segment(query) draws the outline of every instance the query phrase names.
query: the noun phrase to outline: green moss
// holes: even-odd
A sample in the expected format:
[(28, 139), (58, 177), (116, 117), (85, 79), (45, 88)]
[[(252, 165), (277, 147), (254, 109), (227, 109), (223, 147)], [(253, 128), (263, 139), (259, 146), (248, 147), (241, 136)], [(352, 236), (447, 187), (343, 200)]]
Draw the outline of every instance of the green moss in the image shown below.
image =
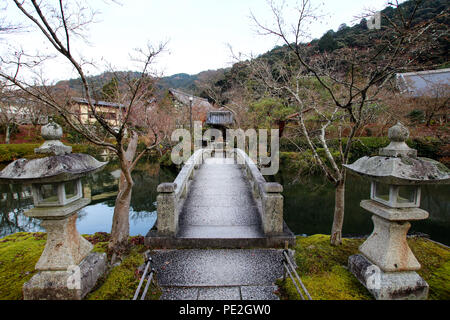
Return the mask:
[(299, 274), (300, 276), (304, 275), (319, 274), (323, 272), (331, 272), (332, 268), (337, 265), (347, 265), (347, 260), (350, 255), (357, 253), (359, 245), (364, 241), (360, 239), (343, 239), (341, 246), (332, 246), (330, 243), (330, 236), (318, 234), (308, 237), (301, 237), (297, 238), (295, 260), (300, 270)]
[(407, 240), (409, 245), (422, 267), (417, 273), (427, 281), (430, 287), (429, 298), (431, 299), (444, 300), (450, 300), (450, 249), (423, 238), (414, 237)]
[[(371, 295), (347, 269), (347, 261), (349, 256), (357, 253), (359, 246), (365, 239), (344, 239), (341, 246), (331, 246), (329, 235), (314, 235), (309, 237), (298, 237), (296, 242), (294, 258), (298, 267), (297, 271), (313, 299), (322, 300), (335, 300), (372, 299)], [(430, 286), (430, 292), (429, 299), (450, 300), (450, 249), (423, 238), (414, 237), (408, 239), (409, 246), (423, 267), (418, 272)], [(291, 280), (287, 280), (278, 282), (282, 299), (300, 299), (298, 294)]]
[[(369, 293), (346, 268), (348, 257), (358, 252), (358, 247), (365, 239), (343, 239), (343, 245), (335, 247), (330, 245), (330, 238), (326, 235), (315, 235), (308, 237), (298, 237), (295, 246), (295, 260), (298, 266), (297, 271), (314, 300), (335, 300), (368, 299), (372, 298)], [(22, 287), (36, 272), (34, 268), (45, 246), (46, 233), (17, 233), (0, 239), (0, 300), (17, 300), (22, 299)], [(131, 299), (138, 285), (140, 277), (137, 272), (137, 268), (144, 263), (143, 252), (147, 249), (143, 244), (143, 237), (130, 237), (131, 250), (120, 266), (112, 268), (108, 274), (98, 282), (97, 286), (85, 299), (94, 300)], [(409, 246), (423, 267), (418, 272), (428, 283), (430, 287), (430, 299), (450, 300), (450, 249), (423, 238), (414, 237), (408, 239)], [(110, 235), (106, 233), (97, 233), (93, 235), (83, 235), (87, 239), (93, 243), (95, 252), (107, 252), (107, 247)], [(292, 282), (289, 280), (279, 282), (281, 299), (300, 299)], [(146, 299), (159, 299), (162, 290), (152, 285)]]
[[(329, 272), (324, 272), (317, 274), (310, 275), (302, 277), (302, 281), (310, 294), (313, 300), (366, 300), (373, 299), (370, 294), (347, 269), (342, 266), (335, 265)], [(278, 285), (283, 287), (282, 291), (286, 298), (290, 300), (299, 300), (301, 299), (291, 279), (289, 278), (284, 281), (279, 281)]]
[(22, 287), (24, 283), (28, 281), (36, 272), (34, 268), (44, 248), (46, 240), (46, 233), (17, 233), (0, 239), (0, 300), (16, 300), (23, 299), (22, 292)]
[[(34, 268), (43, 251), (46, 241), (46, 233), (27, 233), (23, 232), (14, 234), (0, 239), (0, 300), (18, 300), (23, 299), (22, 290), (23, 284), (31, 279), (36, 272)], [(118, 299), (131, 299), (138, 285), (140, 278), (136, 271), (139, 266), (145, 262), (142, 253), (147, 249), (143, 244), (143, 237), (130, 237), (131, 250), (120, 266), (114, 268), (99, 281), (96, 287), (86, 298), (92, 300), (99, 299), (103, 300)], [(106, 233), (100, 232), (93, 235), (82, 235), (94, 245), (93, 252), (107, 252), (108, 243), (110, 235)], [(161, 290), (152, 285), (147, 295), (147, 299), (158, 299), (161, 294)]]
[[(107, 276), (106, 278), (101, 280), (99, 285), (85, 298), (91, 300), (128, 300), (132, 299), (136, 289), (137, 289), (139, 283), (140, 277), (137, 272), (137, 268), (144, 263), (144, 258), (142, 253), (145, 251), (146, 247), (137, 244), (132, 250), (130, 254), (123, 261), (119, 266), (113, 268)], [(147, 294), (146, 299), (149, 300), (158, 300), (161, 294), (161, 290), (152, 284)], [(144, 287), (146, 282), (145, 281), (143, 285)]]

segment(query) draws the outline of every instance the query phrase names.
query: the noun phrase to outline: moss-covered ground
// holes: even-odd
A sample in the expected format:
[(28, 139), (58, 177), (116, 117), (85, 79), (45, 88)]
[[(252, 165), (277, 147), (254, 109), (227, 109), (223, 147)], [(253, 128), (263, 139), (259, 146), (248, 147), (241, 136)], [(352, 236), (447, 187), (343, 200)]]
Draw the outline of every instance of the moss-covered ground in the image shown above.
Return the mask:
[[(23, 299), (22, 290), (23, 284), (29, 280), (36, 272), (34, 268), (44, 248), (46, 240), (46, 233), (17, 233), (0, 239), (0, 300), (18, 300)], [(147, 249), (143, 244), (143, 237), (130, 237), (129, 241), (131, 246), (129, 251), (120, 265), (110, 268), (107, 274), (99, 280), (95, 288), (87, 295), (85, 299), (94, 300), (131, 300), (140, 280), (140, 276), (138, 272), (138, 267), (144, 263), (144, 253)], [(105, 233), (97, 233), (93, 235), (83, 235), (86, 239), (93, 243), (95, 252), (107, 252), (107, 244), (109, 239), (109, 235)], [(146, 298), (150, 300), (157, 300), (161, 294), (161, 290), (156, 286), (152, 284)]]
[[(314, 235), (307, 237), (297, 237), (295, 249), (295, 261), (298, 267), (297, 271), (312, 298), (316, 300), (360, 300), (373, 299), (370, 294), (347, 269), (347, 261), (349, 256), (358, 252), (358, 248), (365, 239), (343, 239), (343, 245), (335, 247), (330, 245), (330, 237), (326, 235)], [(418, 272), (428, 283), (430, 287), (429, 299), (450, 300), (450, 249), (423, 238), (414, 237), (408, 239), (409, 246), (423, 267)], [(286, 281), (279, 280), (281, 299), (301, 299), (289, 277)]]
[[(298, 267), (297, 271), (313, 299), (336, 300), (353, 300), (373, 299), (369, 293), (346, 268), (348, 256), (358, 252), (358, 246), (365, 240), (361, 239), (343, 239), (343, 244), (337, 247), (331, 246), (329, 242), (329, 236), (323, 235), (315, 235), (308, 237), (298, 237), (295, 248), (295, 260)], [(22, 285), (36, 273), (34, 267), (40, 256), (45, 245), (46, 233), (17, 233), (0, 239), (0, 300), (22, 300)], [(138, 285), (140, 277), (137, 268), (145, 262), (143, 254), (147, 249), (143, 244), (143, 237), (130, 237), (130, 249), (121, 264), (110, 269), (106, 276), (99, 280), (95, 288), (87, 295), (86, 299), (93, 300), (108, 300), (131, 299)], [(423, 268), (418, 272), (430, 285), (430, 299), (450, 300), (450, 249), (423, 238), (408, 238), (409, 245)], [(110, 236), (105, 233), (97, 233), (93, 235), (84, 235), (94, 246), (94, 252), (107, 252), (107, 244)], [(290, 280), (283, 281), (279, 280), (281, 299), (300, 299), (295, 288)], [(149, 299), (158, 299), (161, 294), (161, 289), (152, 285), (147, 297)]]

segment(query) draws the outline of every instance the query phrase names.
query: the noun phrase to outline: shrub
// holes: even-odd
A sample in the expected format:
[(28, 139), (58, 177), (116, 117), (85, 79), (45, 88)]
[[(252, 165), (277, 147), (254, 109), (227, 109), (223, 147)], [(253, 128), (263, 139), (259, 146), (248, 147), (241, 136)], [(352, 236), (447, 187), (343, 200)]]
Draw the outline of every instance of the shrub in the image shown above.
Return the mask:
[[(29, 159), (45, 157), (45, 155), (37, 155), (34, 153), (34, 149), (39, 147), (42, 144), (27, 144), (0, 144), (0, 163), (7, 163), (21, 158), (25, 158)], [(97, 146), (89, 144), (84, 144), (80, 145), (72, 145), (72, 153), (85, 153), (89, 154), (93, 156), (97, 156), (100, 152), (101, 148)]]
[[(358, 137), (353, 140), (350, 152), (349, 162), (351, 163), (364, 156), (374, 156), (378, 154), (380, 148), (386, 147), (389, 143), (389, 139), (386, 137)], [(446, 149), (442, 147), (443, 142), (439, 139), (432, 137), (427, 137), (423, 138), (408, 139), (407, 144), (418, 151), (418, 156), (438, 160), (447, 156), (443, 150)], [(308, 144), (304, 138), (299, 138), (293, 139), (293, 143), (284, 137), (280, 139), (280, 152), (299, 152), (297, 146), (306, 151), (309, 150)], [(339, 148), (339, 139), (332, 139), (328, 141), (328, 146), (334, 154)], [(345, 148), (347, 141), (346, 137), (343, 140), (343, 148)], [(315, 138), (314, 141), (315, 145), (321, 145)], [(319, 147), (318, 151), (321, 152)]]

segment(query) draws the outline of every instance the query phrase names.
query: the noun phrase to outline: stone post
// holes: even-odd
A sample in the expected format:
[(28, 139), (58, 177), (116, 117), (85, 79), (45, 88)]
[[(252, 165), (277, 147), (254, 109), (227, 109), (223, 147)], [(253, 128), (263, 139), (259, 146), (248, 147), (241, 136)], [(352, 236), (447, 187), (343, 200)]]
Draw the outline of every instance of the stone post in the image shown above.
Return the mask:
[(178, 217), (176, 209), (176, 198), (175, 193), (177, 184), (173, 183), (162, 183), (157, 187), (157, 191), (159, 194), (157, 197), (157, 230), (159, 236), (175, 236), (178, 230)]
[(267, 235), (281, 234), (283, 231), (283, 197), (281, 194), (283, 188), (280, 184), (276, 183), (263, 183), (261, 195), (262, 206), (262, 210), (263, 214), (262, 219), (264, 233)]
[(90, 203), (90, 199), (83, 197), (81, 177), (100, 170), (107, 164), (99, 162), (91, 156), (84, 154), (71, 154), (72, 148), (63, 144), (60, 140), (63, 134), (62, 128), (58, 124), (51, 122), (41, 128), (41, 133), (45, 141), (40, 147), (35, 149), (35, 154), (48, 154), (46, 158), (32, 159), (20, 159), (13, 162), (0, 173), (0, 182), (15, 183), (32, 183), (34, 208), (24, 212), (26, 216), (42, 220), (41, 226), (47, 230), (47, 241), (42, 254), (35, 267), (38, 272), (23, 286), (23, 296), (25, 300), (80, 300), (93, 288), (96, 282), (106, 270), (106, 253), (92, 253), (93, 245), (79, 234), (76, 228), (77, 213)]
[(81, 199), (71, 205), (59, 209), (35, 208), (26, 212), (26, 216), (42, 219), (41, 226), (47, 230), (47, 241), (43, 252), (35, 267), (39, 272), (30, 279), (23, 287), (24, 300), (81, 300), (94, 286), (97, 280), (106, 270), (106, 253), (90, 253), (94, 246), (79, 234), (76, 228), (77, 211), (89, 204), (90, 199)]
[(400, 123), (389, 129), (388, 135), (391, 142), (387, 147), (380, 149), (378, 156), (361, 158), (351, 165), (343, 165), (348, 169), (358, 174), (368, 178), (372, 181), (370, 199), (361, 201), (361, 207), (372, 214), (374, 229), (372, 233), (368, 238), (359, 248), (360, 253), (349, 257), (348, 263), (349, 269), (358, 279), (373, 295), (376, 299), (389, 300), (410, 299), (419, 300), (428, 298), (429, 285), (415, 272), (422, 267), (407, 244), (407, 233), (411, 226), (410, 221), (427, 219), (429, 214), (420, 208), (421, 184), (448, 184), (450, 180), (449, 170), (442, 164), (430, 159), (417, 157), (417, 151), (408, 147), (406, 141), (410, 135), (408, 129)]
[(420, 220), (428, 218), (428, 212), (418, 208), (393, 209), (372, 200), (362, 200), (361, 207), (372, 213), (372, 219), (374, 226), (373, 232), (359, 248), (360, 254), (350, 256), (348, 261), (349, 269), (368, 290), (373, 294), (376, 299), (383, 300), (411, 299), (418, 300), (427, 299), (429, 288), (428, 284), (415, 272), (421, 268), (419, 263), (409, 247), (407, 241), (407, 233), (411, 225), (407, 220)]

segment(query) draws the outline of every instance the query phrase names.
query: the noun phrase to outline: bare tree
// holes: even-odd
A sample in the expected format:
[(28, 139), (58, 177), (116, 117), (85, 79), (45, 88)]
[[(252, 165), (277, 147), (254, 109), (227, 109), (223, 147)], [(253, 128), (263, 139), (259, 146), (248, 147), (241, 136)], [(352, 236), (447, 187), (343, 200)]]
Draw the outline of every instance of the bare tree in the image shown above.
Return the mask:
[[(414, 65), (420, 55), (431, 47), (440, 34), (434, 34), (433, 21), (417, 24), (413, 21), (422, 1), (412, 1), (412, 10), (407, 15), (396, 0), (391, 6), (397, 8), (395, 17), (382, 14), (383, 23), (381, 30), (373, 31), (374, 41), (368, 48), (344, 48), (322, 53), (309, 43), (308, 25), (318, 17), (309, 0), (300, 0), (295, 8), (297, 19), (290, 25), (285, 19), (285, 1), (268, 1), (273, 19), (272, 24), (265, 24), (252, 15), (253, 20), (262, 35), (274, 36), (283, 42), (286, 50), (283, 58), (275, 63), (253, 58), (249, 61), (254, 77), (269, 90), (271, 95), (288, 97), (298, 109), (298, 123), (300, 131), (311, 151), (316, 162), (328, 180), (336, 186), (334, 216), (331, 234), (331, 244), (336, 245), (341, 244), (345, 198), (345, 170), (342, 164), (348, 164), (352, 144), (361, 128), (371, 116), (371, 111), (377, 108), (378, 96), (381, 90), (388, 85), (395, 74)], [(318, 120), (319, 127), (312, 129), (307, 125), (308, 114), (302, 111), (312, 107)], [(337, 135), (340, 144), (333, 149), (328, 140), (331, 130)]]
[[(74, 38), (83, 38), (87, 27), (93, 22), (94, 12), (80, 1), (73, 2), (60, 0), (54, 5), (49, 1), (24, 1), (14, 0), (15, 5), (29, 24), (43, 36), (53, 51), (49, 54), (30, 55), (20, 50), (14, 52), (8, 57), (1, 57), (2, 68), (0, 70), (0, 77), (6, 80), (8, 84), (20, 89), (31, 97), (41, 102), (62, 117), (71, 128), (75, 130), (92, 143), (110, 150), (117, 155), (122, 173), (119, 182), (119, 190), (115, 205), (109, 248), (113, 251), (113, 261), (119, 257), (128, 240), (129, 232), (129, 211), (133, 180), (131, 174), (137, 163), (145, 152), (156, 147), (162, 138), (157, 131), (152, 130), (153, 137), (142, 152), (137, 153), (138, 138), (142, 131), (138, 130), (131, 120), (131, 116), (137, 106), (144, 103), (148, 96), (148, 82), (151, 77), (151, 66), (156, 56), (163, 51), (165, 44), (160, 44), (156, 49), (149, 45), (146, 49), (137, 51), (133, 61), (139, 63), (142, 67), (137, 78), (122, 79), (123, 83), (119, 98), (125, 105), (124, 111), (120, 115), (119, 123), (112, 123), (97, 105), (93, 97), (93, 90), (88, 81), (85, 70), (89, 63), (76, 53), (73, 43)], [(58, 96), (42, 75), (38, 72), (34, 72), (33, 83), (24, 71), (34, 71), (55, 54), (74, 69), (79, 77), (83, 90), (83, 97), (87, 102), (89, 112), (98, 124), (99, 130), (93, 130), (93, 126), (89, 123), (85, 123), (72, 107), (72, 102), (69, 96)]]
[(5, 128), (5, 144), (10, 144), (11, 131), (13, 126), (17, 127), (28, 122), (29, 122), (28, 112), (29, 106), (26, 100), (21, 97), (16, 95), (16, 92), (8, 89), (4, 84), (0, 84), (0, 122)]
[(450, 109), (450, 85), (446, 83), (437, 83), (432, 85), (428, 93), (421, 97), (417, 99), (413, 99), (416, 104), (421, 105), (424, 110), (426, 123), (427, 126), (430, 127), (432, 122), (436, 116), (441, 124), (447, 122)]

